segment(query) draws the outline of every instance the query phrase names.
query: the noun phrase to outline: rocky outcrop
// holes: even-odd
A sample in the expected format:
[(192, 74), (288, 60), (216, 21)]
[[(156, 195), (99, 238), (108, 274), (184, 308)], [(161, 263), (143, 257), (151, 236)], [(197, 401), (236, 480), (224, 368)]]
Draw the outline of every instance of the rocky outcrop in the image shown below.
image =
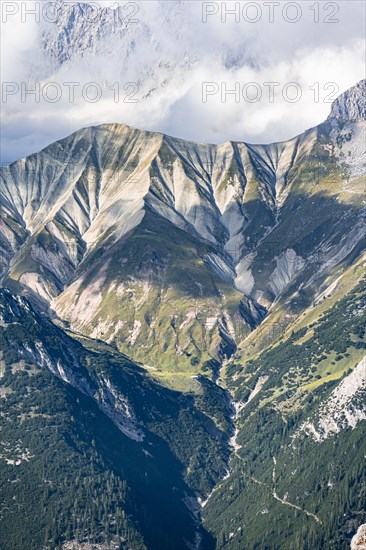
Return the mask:
[(366, 388), (366, 355), (348, 376), (346, 376), (332, 392), (329, 397), (320, 408), (317, 420), (313, 421), (309, 420), (300, 428), (317, 441), (321, 441), (335, 434), (348, 427), (355, 428), (359, 422), (366, 419), (366, 408), (365, 404)]
[(331, 113), (328, 118), (335, 118), (341, 121), (358, 122), (366, 120), (366, 79), (362, 80), (356, 85), (339, 96), (332, 105)]
[(364, 524), (359, 527), (357, 532), (352, 539), (351, 544), (351, 550), (366, 550), (366, 524)]

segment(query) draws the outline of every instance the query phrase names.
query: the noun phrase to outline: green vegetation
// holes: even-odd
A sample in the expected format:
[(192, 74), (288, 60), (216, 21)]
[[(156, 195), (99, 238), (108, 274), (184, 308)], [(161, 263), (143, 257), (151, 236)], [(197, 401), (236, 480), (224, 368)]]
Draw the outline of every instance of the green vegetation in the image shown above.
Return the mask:
[(238, 356), (227, 367), (226, 380), (237, 400), (245, 403), (261, 376), (268, 375), (259, 393), (241, 412), (238, 419), (239, 431), (236, 441), (240, 447), (232, 458), (232, 474), (212, 496), (204, 510), (204, 525), (214, 533), (217, 539), (217, 547), (230, 550), (279, 548), (286, 550), (321, 550), (326, 547), (341, 550), (349, 548), (350, 539), (360, 524), (366, 521), (365, 471), (363, 464), (366, 447), (363, 422), (353, 430), (347, 429), (318, 443), (298, 429), (308, 417), (315, 419), (320, 404), (330, 393), (342, 376), (347, 375), (366, 353), (366, 276), (356, 286), (309, 325), (292, 332), (255, 358), (247, 360)]
[[(143, 370), (118, 352), (105, 344), (81, 338), (83, 345), (72, 339), (43, 316), (35, 312), (25, 300), (15, 301), (8, 292), (1, 292), (0, 311), (5, 323), (0, 329), (2, 356), (1, 398), (2, 404), (2, 444), (0, 464), (1, 473), (0, 480), (5, 505), (1, 508), (0, 528), (6, 543), (3, 550), (56, 548), (67, 540), (98, 542), (112, 540), (123, 548), (180, 549), (182, 540), (193, 540), (199, 528), (206, 548), (211, 548), (212, 540), (196, 523), (185, 503), (187, 498), (205, 498), (227, 469), (228, 451), (226, 430), (229, 425), (230, 412), (225, 394), (204, 378), (199, 396), (174, 392), (159, 385)], [(143, 441), (135, 441), (118, 429), (119, 422), (128, 426), (128, 416), (117, 416), (125, 401), (144, 435)], [(105, 379), (119, 396), (120, 405), (116, 406), (108, 395)], [(63, 367), (63, 375), (72, 382), (66, 383), (53, 373), (59, 363)], [(217, 421), (209, 417), (215, 402), (217, 406)], [(112, 406), (110, 414), (103, 404)]]
[(364, 181), (360, 176), (361, 133), (356, 124), (331, 120), (287, 142), (262, 146), (228, 142), (219, 146), (195, 144), (114, 124), (85, 130), (3, 170), (0, 221), (0, 270), (5, 290), (0, 290), (0, 491), (0, 550), (63, 550), (67, 547), (131, 550), (346, 550), (359, 524), (366, 522), (365, 427), (366, 393), (354, 370), (366, 354), (366, 302), (364, 200)]
[[(180, 378), (173, 375), (182, 373), (188, 376), (199, 373), (212, 377), (214, 372), (206, 367), (212, 361), (221, 362), (225, 354), (230, 355), (231, 348), (235, 348), (234, 337), (239, 341), (249, 332), (250, 312), (243, 301), (243, 295), (214, 274), (205, 260), (206, 254), (216, 252), (213, 246), (203, 244), (182, 230), (148, 212), (139, 227), (121, 241), (85, 258), (75, 274), (76, 285), (60, 296), (57, 309), (67, 321), (71, 321), (74, 328), (86, 334), (108, 341), (113, 341), (120, 351), (129, 355), (135, 360), (155, 368), (160, 372), (171, 374), (167, 384), (173, 387), (175, 378), (180, 389)], [(70, 299), (74, 302), (74, 307), (88, 299), (88, 288), (101, 285), (100, 300), (85, 323), (73, 318), (74, 308), (69, 308)], [(231, 339), (221, 328), (227, 324), (227, 317), (232, 324), (235, 334)], [(207, 324), (207, 319), (214, 319), (213, 326)], [(242, 314), (243, 309), (247, 314), (248, 322)]]

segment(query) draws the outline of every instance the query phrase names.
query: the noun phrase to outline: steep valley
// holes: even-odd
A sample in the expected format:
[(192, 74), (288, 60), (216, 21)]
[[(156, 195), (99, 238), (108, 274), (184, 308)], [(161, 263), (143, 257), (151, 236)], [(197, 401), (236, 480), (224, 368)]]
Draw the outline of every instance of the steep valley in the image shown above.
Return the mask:
[(347, 549), (358, 528), (366, 522), (365, 437), (366, 403), (366, 210), (365, 157), (366, 81), (361, 81), (335, 101), (327, 121), (286, 142), (263, 145), (230, 142), (220, 145), (194, 143), (117, 124), (86, 128), (0, 170), (0, 388), (2, 427), (0, 458), (2, 494), (6, 495), (0, 510), (0, 528), (8, 541), (3, 550), (87, 549), (175, 550), (300, 550)]

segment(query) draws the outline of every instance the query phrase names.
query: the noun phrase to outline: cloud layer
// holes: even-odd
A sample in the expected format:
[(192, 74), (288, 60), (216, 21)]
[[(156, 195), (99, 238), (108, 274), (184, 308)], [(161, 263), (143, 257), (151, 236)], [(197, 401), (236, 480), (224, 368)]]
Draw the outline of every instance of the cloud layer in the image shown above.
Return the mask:
[[(230, 139), (257, 143), (285, 140), (324, 120), (335, 97), (364, 77), (364, 2), (214, 2), (149, 0), (134, 2), (116, 2), (93, 2), (91, 6), (59, 1), (46, 18), (42, 10), (44, 3), (32, 1), (2, 3), (1, 63), (2, 93), (2, 138), (1, 161), (6, 162), (25, 156), (84, 126), (114, 121), (194, 140), (219, 143)], [(29, 9), (38, 10), (38, 16), (29, 14)], [(18, 9), (5, 8), (6, 3)], [(50, 13), (56, 14), (54, 24)]]

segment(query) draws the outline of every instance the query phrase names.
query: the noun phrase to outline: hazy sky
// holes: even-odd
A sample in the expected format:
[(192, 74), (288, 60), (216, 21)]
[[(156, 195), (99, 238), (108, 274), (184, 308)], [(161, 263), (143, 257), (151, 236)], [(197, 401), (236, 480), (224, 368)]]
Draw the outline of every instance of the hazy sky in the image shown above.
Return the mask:
[[(94, 12), (78, 12), (76, 26), (67, 18), (72, 2), (61, 10), (62, 1), (1, 1), (1, 74), (2, 86), (1, 109), (1, 163), (25, 156), (82, 127), (110, 122), (119, 122), (145, 129), (164, 132), (191, 140), (220, 143), (229, 140), (263, 143), (287, 139), (324, 120), (335, 97), (364, 77), (365, 41), (365, 5), (364, 1), (320, 2), (302, 0), (297, 2), (214, 2), (153, 0), (131, 2), (93, 1)], [(104, 12), (108, 6), (115, 8), (119, 2), (121, 11)], [(46, 35), (50, 38), (46, 49), (41, 46)]]

